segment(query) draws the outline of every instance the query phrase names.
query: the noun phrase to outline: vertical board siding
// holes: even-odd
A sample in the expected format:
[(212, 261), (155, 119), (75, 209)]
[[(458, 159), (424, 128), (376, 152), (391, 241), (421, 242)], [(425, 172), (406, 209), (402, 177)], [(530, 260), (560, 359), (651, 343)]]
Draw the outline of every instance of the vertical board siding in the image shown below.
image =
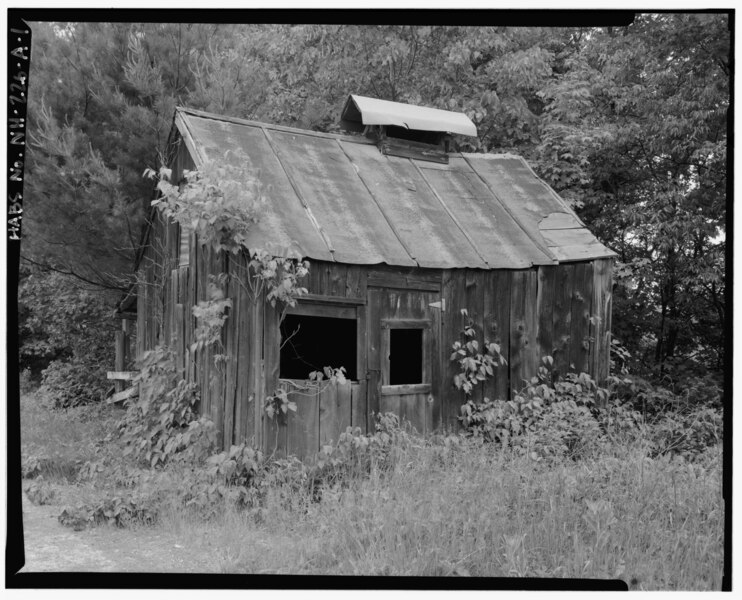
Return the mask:
[[(204, 359), (205, 350), (200, 348), (195, 351), (195, 382), (198, 387), (200, 394), (200, 413), (205, 416), (210, 416), (208, 400), (208, 391), (204, 383), (206, 375), (206, 363)], [(194, 307), (205, 298), (205, 282), (207, 278), (204, 256), (205, 249), (198, 243), (195, 249), (195, 259), (196, 270), (198, 275), (195, 281), (195, 286), (193, 298)], [(199, 325), (197, 320), (194, 316), (193, 320), (194, 334), (194, 342), (196, 342), (196, 329)]]
[(402, 416), (401, 413), (401, 400), (399, 396), (387, 395), (380, 397), (379, 406), (379, 414), (390, 412), (394, 413), (399, 416), (401, 421)]
[(349, 265), (338, 263), (330, 263), (323, 261), (310, 261), (309, 274), (299, 282), (301, 286), (306, 288), (309, 293), (315, 295), (326, 295), (340, 298), (344, 297), (351, 298), (365, 298), (366, 292), (366, 280), (368, 268), (360, 265)]
[[(366, 434), (369, 430), (367, 419), (367, 398), (366, 394), (367, 384), (367, 380), (360, 380), (358, 384), (353, 386), (351, 392), (351, 426), (355, 429), (356, 427), (360, 428), (362, 433)], [(371, 430), (373, 433), (373, 426)]]
[(180, 303), (182, 308), (177, 319), (178, 334), (180, 342), (180, 350), (181, 354), (180, 367), (183, 372), (185, 380), (190, 381), (189, 371), (188, 367), (189, 363), (191, 337), (191, 327), (189, 327), (192, 311), (192, 303), (189, 296), (190, 274), (190, 269), (187, 265), (179, 268), (179, 289), (178, 294)]
[(262, 405), (264, 399), (263, 394), (263, 371), (264, 367), (263, 354), (263, 320), (265, 303), (262, 298), (258, 298), (252, 303), (251, 338), (251, 365), (249, 376), (250, 393), (252, 397), (253, 429), (254, 443), (258, 448), (263, 446), (263, 424), (265, 417), (264, 409)]
[(571, 306), (570, 354), (569, 360), (576, 373), (589, 372), (589, 324), (592, 302), (593, 272), (592, 263), (577, 263), (575, 267), (575, 274)]
[(484, 293), (484, 334), (486, 340), (498, 344), (501, 352), (508, 364), (499, 365), (495, 370), (495, 375), (487, 380), (484, 385), (483, 395), (487, 398), (505, 400), (509, 398), (510, 379), (509, 358), (510, 336), (510, 323), (511, 283), (512, 275), (510, 271), (493, 271), (486, 274), (486, 283)]
[(530, 378), (536, 375), (538, 365), (536, 336), (537, 322), (537, 274), (535, 270), (513, 272), (511, 295), (510, 361), (510, 394), (511, 398), (525, 386)]
[[(209, 359), (208, 366), (211, 376), (209, 381), (210, 391), (209, 389), (212, 418), (215, 424), (218, 437), (218, 445), (223, 446), (225, 442), (223, 437), (224, 429), (224, 389), (225, 365), (224, 361), (216, 362), (216, 355), (224, 353), (224, 348), (226, 331), (226, 326), (221, 329), (221, 347), (212, 345), (209, 349)], [(224, 256), (216, 253), (213, 249), (209, 249), (208, 257), (209, 261), (208, 266), (209, 274), (216, 275), (224, 270)], [(205, 299), (210, 299), (208, 294)]]
[[(263, 321), (263, 345), (264, 379), (261, 397), (263, 399), (274, 396), (279, 387), (280, 347), (280, 309), (263, 301), (264, 306)], [(266, 452), (271, 452), (269, 447), (272, 443), (273, 449), (279, 456), (285, 456), (286, 450), (286, 430), (285, 419), (272, 418), (265, 418), (266, 432)]]
[[(425, 431), (433, 431), (435, 419), (433, 414), (436, 406), (440, 406), (443, 400), (441, 392), (442, 388), (442, 366), (440, 357), (448, 358), (446, 355), (448, 352), (441, 338), (443, 311), (440, 309), (429, 310), (432, 319), (431, 328), (428, 334), (430, 345), (428, 360), (431, 370), (430, 374), (431, 390), (429, 397), (430, 402), (426, 404), (425, 417)], [(442, 300), (442, 294), (437, 294), (437, 300)], [(440, 408), (436, 411), (440, 415)], [(426, 396), (425, 401), (429, 400)]]
[(609, 374), (610, 357), (612, 286), (612, 259), (604, 259), (594, 261), (593, 278), (593, 299), (592, 312), (593, 322), (590, 328), (590, 334), (592, 339), (590, 360), (593, 374), (600, 383), (604, 382)]
[(433, 424), (436, 428), (441, 426), (449, 430), (456, 430), (458, 426), (458, 417), (460, 413), (460, 407), (465, 401), (464, 393), (456, 389), (453, 383), (454, 377), (458, 372), (459, 368), (457, 363), (450, 360), (451, 346), (454, 342), (460, 339), (463, 326), (463, 319), (459, 309), (464, 308), (465, 298), (465, 274), (463, 270), (450, 270), (444, 272), (443, 279), (442, 298), (447, 306), (442, 318), (442, 326), (441, 345), (443, 349), (441, 358), (442, 364), (441, 368), (442, 380), (440, 390), (441, 402), (434, 403)]
[(553, 313), (554, 368), (562, 376), (570, 371), (570, 354), (569, 350), (571, 342), (572, 298), (574, 284), (575, 270), (575, 264), (564, 264), (557, 267), (555, 295)]
[[(290, 400), (296, 403), (296, 412), (290, 412), (288, 416), (287, 434), (288, 440), (287, 454), (297, 456), (300, 460), (311, 459), (319, 449), (319, 438), (320, 424), (319, 389), (318, 384), (313, 382), (309, 383), (302, 382), (306, 390), (294, 390), (289, 395)], [(293, 388), (289, 383), (287, 389)]]
[(368, 372), (368, 385), (367, 390), (368, 416), (367, 427), (369, 431), (373, 430), (374, 415), (380, 413), (381, 383), (381, 329), (370, 324), (380, 323), (381, 299), (381, 289), (368, 289), (367, 322), (369, 326), (367, 330), (368, 344), (367, 366)]
[[(322, 446), (336, 443), (343, 432), (351, 426), (352, 410), (352, 398), (359, 396), (361, 384), (353, 382), (335, 383), (326, 380), (321, 382), (280, 380), (281, 388), (287, 390), (289, 400), (296, 404), (296, 412), (288, 412), (287, 425), (279, 425), (286, 429), (286, 453), (302, 459), (312, 460)], [(270, 427), (268, 435), (275, 435), (276, 428)]]
[(606, 299), (606, 305), (603, 316), (607, 325), (603, 334), (602, 351), (602, 359), (600, 363), (600, 368), (597, 374), (598, 379), (601, 383), (605, 381), (610, 374), (610, 353), (612, 338), (612, 292), (613, 288), (612, 281), (612, 272), (613, 262), (610, 260), (606, 260), (606, 272), (603, 281), (603, 294)]
[(319, 437), (320, 447), (331, 444), (338, 439), (337, 434), (339, 418), (338, 413), (338, 386), (330, 384), (326, 384), (322, 386), (319, 398)]
[(391, 411), (399, 415), (401, 426), (412, 427), (418, 434), (425, 435), (431, 431), (430, 423), (432, 422), (431, 417), (432, 413), (428, 405), (427, 394), (407, 394), (400, 397), (385, 397), (385, 401), (388, 402)]
[(538, 314), (537, 349), (538, 360), (541, 367), (541, 359), (546, 356), (554, 356), (555, 339), (554, 334), (554, 307), (556, 287), (557, 266), (539, 266), (538, 271), (537, 310)]
[(345, 290), (344, 296), (351, 298), (365, 298), (366, 292), (365, 280), (366, 278), (366, 270), (358, 265), (348, 265), (347, 272)]
[[(485, 272), (477, 270), (467, 270), (465, 277), (465, 298), (463, 307), (467, 310), (468, 316), (462, 319), (462, 323), (467, 323), (470, 318), (473, 323), (474, 329), (476, 333), (474, 339), (481, 343), (486, 335), (484, 331), (485, 323), (484, 314), (485, 310), (484, 305)], [(473, 388), (469, 397), (475, 402), (479, 403), (483, 402), (484, 396), (484, 386), (481, 382)], [(469, 341), (468, 337), (464, 341)]]
[(346, 296), (347, 265), (337, 264), (328, 268), (329, 280), (326, 294), (332, 296)]
[(367, 350), (368, 346), (367, 331), (367, 321), (366, 317), (367, 311), (365, 306), (359, 306), (356, 310), (357, 325), (356, 330), (357, 339), (356, 348), (357, 365), (356, 366), (356, 376), (361, 386), (357, 387), (351, 403), (352, 407), (351, 424), (354, 427), (360, 427), (363, 433), (367, 433), (367, 401), (366, 397), (367, 381)]
[[(224, 349), (226, 358), (225, 369), (225, 381), (223, 398), (224, 408), (224, 419), (223, 433), (224, 447), (229, 448), (235, 441), (235, 424), (236, 386), (239, 351), (239, 315), (240, 307), (236, 297), (239, 284), (232, 278), (227, 284), (226, 297), (232, 299), (232, 306), (229, 312), (224, 328), (224, 336), (225, 340)], [(231, 264), (232, 257), (228, 255), (225, 272), (232, 273), (235, 269)]]
[(333, 439), (337, 441), (340, 435), (346, 431), (348, 427), (351, 427), (352, 409), (352, 385), (349, 380), (344, 383), (333, 384), (337, 386), (336, 404), (336, 427)]
[[(237, 286), (235, 304), (239, 306), (236, 322), (237, 328), (238, 346), (236, 359), (237, 363), (235, 409), (235, 415), (236, 443), (250, 442), (255, 437), (251, 426), (253, 422), (250, 401), (250, 389), (247, 374), (255, 369), (251, 360), (251, 333), (250, 328), (251, 302), (241, 285)], [(240, 255), (237, 259), (240, 263), (241, 272), (243, 272), (247, 262), (246, 255)]]

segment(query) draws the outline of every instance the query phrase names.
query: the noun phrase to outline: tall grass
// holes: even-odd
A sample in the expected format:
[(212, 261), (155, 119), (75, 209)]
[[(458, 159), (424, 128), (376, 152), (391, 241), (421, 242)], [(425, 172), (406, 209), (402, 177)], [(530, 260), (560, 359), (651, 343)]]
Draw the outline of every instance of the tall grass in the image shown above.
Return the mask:
[(68, 409), (52, 410), (46, 398), (38, 391), (21, 395), (21, 444), (23, 461), (27, 464), (32, 460), (37, 462), (42, 475), (50, 479), (72, 479), (82, 463), (87, 460), (92, 460), (98, 457), (103, 438), (112, 430), (117, 417), (117, 410), (107, 406), (95, 405), (77, 407)]
[[(497, 446), (459, 438), (431, 441), (401, 435), (387, 462), (368, 471), (351, 469), (319, 494), (309, 486), (270, 485), (259, 507), (241, 511), (227, 506), (212, 520), (177, 503), (178, 470), (161, 472), (163, 485), (172, 478), (173, 493), (165, 485), (157, 496), (160, 529), (206, 543), (222, 572), (311, 574), (621, 578), (634, 589), (720, 590), (723, 559), (723, 502), (721, 494), (721, 447), (712, 447), (691, 463), (680, 457), (650, 458), (641, 440), (615, 440), (595, 448), (577, 460), (567, 458), (536, 461)], [(79, 464), (105, 454), (117, 456), (114, 443), (100, 444), (120, 414), (107, 406), (48, 411), (38, 397), (30, 396), (22, 400), (22, 438), (24, 462), (36, 456), (49, 459), (43, 476), (65, 486), (62, 500), (92, 497), (111, 482), (75, 483), (71, 474)]]
[(168, 526), (186, 528), (210, 539), (224, 572), (377, 575), (621, 578), (635, 589), (719, 589), (721, 584), (723, 515), (720, 449), (713, 449), (698, 465), (671, 458), (648, 459), (641, 450), (617, 445), (579, 461), (538, 462), (488, 446), (468, 444), (451, 448), (412, 445), (399, 456), (394, 469), (387, 473), (375, 472), (324, 492), (321, 501), (286, 502), (277, 489), (256, 521), (255, 514), (240, 514), (229, 509), (216, 523), (201, 524), (179, 511), (165, 520)]

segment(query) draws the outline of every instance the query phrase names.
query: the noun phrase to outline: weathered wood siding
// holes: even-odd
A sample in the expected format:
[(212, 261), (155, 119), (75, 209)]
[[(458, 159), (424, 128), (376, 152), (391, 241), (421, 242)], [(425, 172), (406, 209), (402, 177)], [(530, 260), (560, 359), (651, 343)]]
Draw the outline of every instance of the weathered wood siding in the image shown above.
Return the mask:
[(601, 381), (607, 377), (609, 368), (612, 270), (612, 258), (588, 262), (543, 266), (526, 270), (455, 270), (443, 272), (443, 296), (447, 310), (443, 313), (441, 369), (444, 374), (440, 393), (441, 403), (434, 411), (434, 425), (455, 428), (458, 423), (459, 409), (466, 396), (453, 386), (453, 376), (458, 372), (458, 365), (450, 360), (451, 344), (457, 340), (464, 340), (462, 332), (466, 319), (460, 312), (465, 307), (479, 337), (498, 344), (509, 365), (496, 368), (494, 377), (475, 389), (472, 396), (476, 399), (487, 398), (508, 399), (523, 388), (528, 380), (535, 376), (544, 356), (553, 356), (555, 369), (561, 374), (584, 371)]
[[(429, 365), (433, 400), (429, 415), (420, 416), (418, 406), (397, 412), (423, 424), (426, 431), (440, 426), (455, 430), (464, 395), (452, 385), (459, 366), (450, 359), (451, 345), (462, 338), (463, 327), (471, 318), (478, 338), (497, 343), (508, 363), (495, 369), (495, 376), (475, 388), (473, 398), (512, 398), (537, 372), (542, 357), (552, 355), (559, 373), (584, 370), (601, 380), (607, 376), (610, 342), (611, 260), (568, 264), (515, 271), (464, 270), (423, 272), (393, 268), (350, 266), (319, 262), (312, 263), (306, 285), (311, 303), (323, 306), (328, 315), (337, 308), (354, 311), (357, 319), (357, 380), (345, 388), (341, 386), (313, 394), (279, 379), (280, 335), (277, 309), (262, 301), (253, 303), (240, 285), (232, 282), (225, 291), (234, 302), (223, 331), (222, 346), (227, 360), (215, 365), (213, 348), (190, 353), (196, 325), (191, 307), (208, 298), (208, 277), (224, 271), (247, 268), (245, 255), (227, 262), (193, 240), (189, 265), (165, 271), (143, 260), (143, 279), (138, 300), (138, 355), (162, 342), (172, 346), (186, 378), (198, 384), (202, 413), (214, 420), (224, 446), (247, 441), (279, 455), (292, 454), (306, 456), (338, 437), (349, 426), (373, 430), (373, 415), (389, 408), (382, 395), (382, 328), (366, 326), (392, 314), (389, 301), (396, 298), (394, 290), (416, 288), (426, 303), (433, 298), (433, 290), (437, 285), (446, 308), (435, 322), (436, 337)], [(263, 401), (285, 386), (298, 411), (276, 421), (265, 417)], [(158, 291), (158, 277), (163, 277), (164, 291)]]

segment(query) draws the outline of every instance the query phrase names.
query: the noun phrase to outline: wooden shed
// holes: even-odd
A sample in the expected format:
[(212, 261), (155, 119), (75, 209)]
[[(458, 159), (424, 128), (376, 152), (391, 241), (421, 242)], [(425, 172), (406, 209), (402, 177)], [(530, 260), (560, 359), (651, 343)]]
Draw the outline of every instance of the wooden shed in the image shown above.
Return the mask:
[[(229, 262), (171, 223), (153, 218), (139, 261), (141, 280), (136, 299), (138, 355), (162, 342), (175, 349), (186, 379), (197, 382), (201, 396), (200, 411), (216, 422), (224, 446), (247, 441), (269, 452), (309, 456), (351, 426), (372, 430), (374, 413), (393, 411), (423, 433), (439, 428), (456, 428), (464, 395), (452, 385), (458, 366), (450, 360), (452, 343), (461, 339), (466, 308), (479, 337), (499, 344), (508, 363), (474, 391), (474, 399), (513, 397), (537, 371), (542, 356), (552, 355), (559, 371), (587, 371), (601, 381), (608, 375), (613, 252), (600, 243), (567, 205), (518, 155), (450, 153), (450, 134), (474, 135), (475, 127), (464, 114), (351, 96), (343, 109), (342, 124), (353, 134), (329, 134), (272, 125), (178, 108), (172, 134), (172, 181), (178, 181), (184, 169), (197, 169), (208, 158), (221, 158), (227, 149), (241, 149), (258, 172), (270, 199), (266, 210), (249, 235), (257, 248), (271, 243), (298, 248), (312, 266), (303, 284), (309, 291), (279, 324), (279, 308), (264, 302), (251, 303), (239, 287), (230, 283), (224, 293), (234, 302), (222, 334), (227, 363), (216, 367), (210, 350), (189, 352), (196, 324), (191, 307), (208, 298), (208, 276), (227, 271)], [(298, 408), (285, 419), (268, 419), (262, 402), (283, 386)], [(318, 386), (307, 381), (308, 372), (327, 366), (347, 368), (348, 383)]]

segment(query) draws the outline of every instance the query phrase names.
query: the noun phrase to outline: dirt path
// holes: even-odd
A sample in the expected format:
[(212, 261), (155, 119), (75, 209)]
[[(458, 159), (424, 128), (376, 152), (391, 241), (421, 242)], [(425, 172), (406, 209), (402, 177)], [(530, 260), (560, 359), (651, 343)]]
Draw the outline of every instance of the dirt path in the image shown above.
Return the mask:
[(220, 571), (213, 550), (209, 551), (208, 542), (190, 539), (183, 535), (178, 536), (158, 528), (120, 529), (108, 526), (102, 526), (78, 532), (63, 526), (56, 520), (62, 509), (58, 506), (36, 506), (23, 494), (23, 517), (26, 563), (21, 572), (110, 572), (211, 573)]

